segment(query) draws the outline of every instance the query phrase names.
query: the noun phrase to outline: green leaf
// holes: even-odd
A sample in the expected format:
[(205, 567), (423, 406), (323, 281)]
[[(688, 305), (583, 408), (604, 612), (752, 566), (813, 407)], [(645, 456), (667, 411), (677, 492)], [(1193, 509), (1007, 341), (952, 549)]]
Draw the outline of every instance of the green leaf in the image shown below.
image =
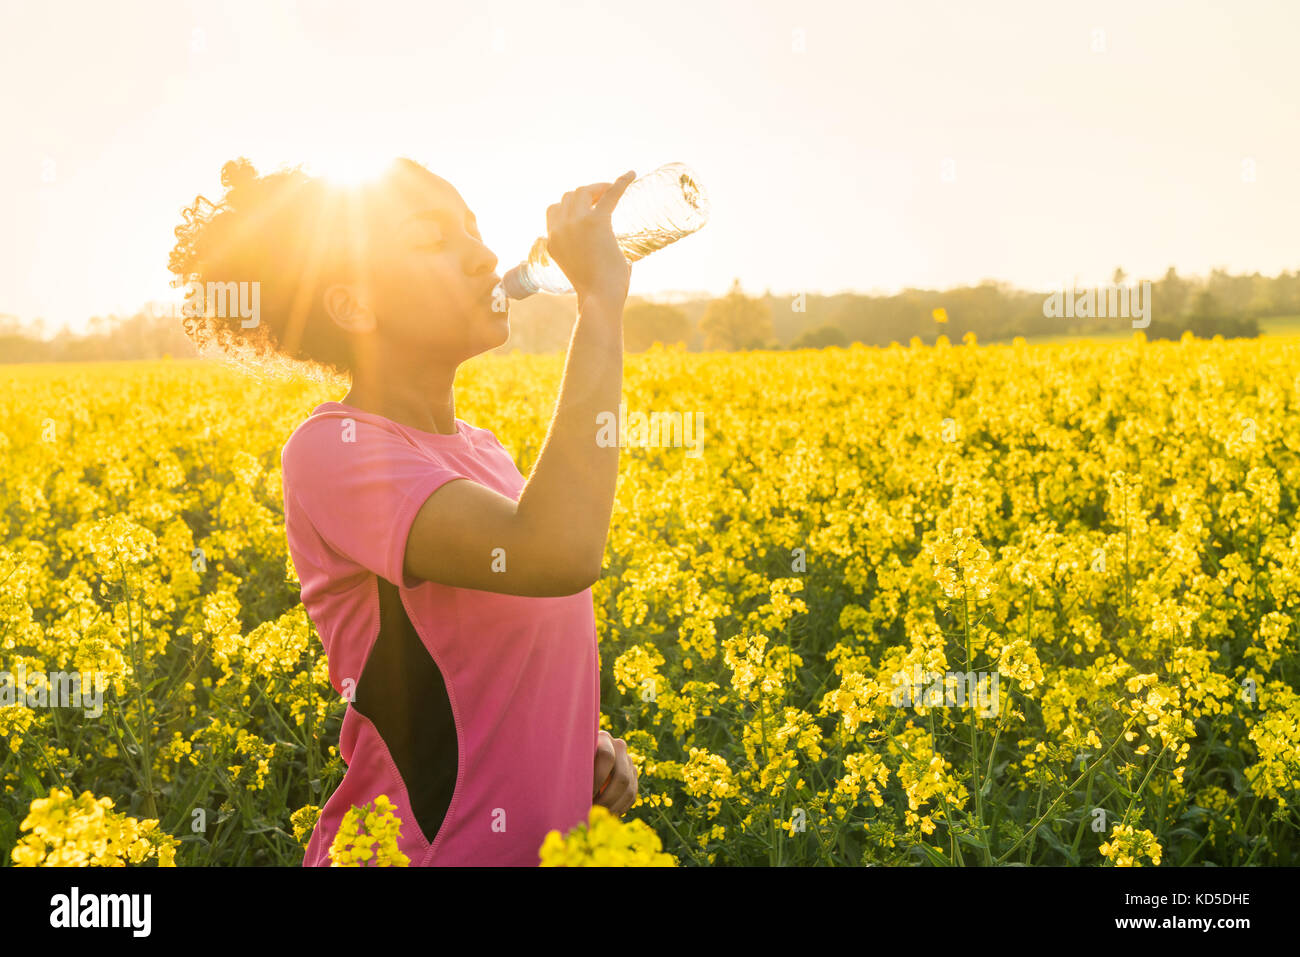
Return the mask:
[(1036, 832), (1046, 844), (1059, 853), (1071, 864), (1078, 864), (1078, 854), (1065, 844), (1054, 832), (1050, 827), (1044, 826)]
[(0, 808), (0, 847), (11, 848), (17, 844), (19, 829), (19, 821), (2, 808)]
[(926, 855), (929, 859), (931, 863), (937, 866), (949, 866), (949, 861), (939, 852), (928, 845), (922, 843), (917, 845)]
[(32, 768), (25, 766), (22, 770), (22, 777), (24, 785), (34, 796), (44, 797), (48, 795), (49, 789), (43, 787), (38, 777)]

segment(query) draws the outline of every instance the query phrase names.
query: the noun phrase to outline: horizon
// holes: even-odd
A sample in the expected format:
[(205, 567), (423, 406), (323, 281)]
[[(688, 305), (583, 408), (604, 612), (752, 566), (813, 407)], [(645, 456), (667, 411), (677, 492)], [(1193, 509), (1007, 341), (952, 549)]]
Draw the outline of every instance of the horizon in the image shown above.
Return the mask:
[[(1104, 289), (1114, 284), (1109, 281), (1044, 289), (1024, 287), (1002, 279), (987, 277), (978, 281), (944, 287), (922, 287), (908, 286), (885, 291), (853, 289), (830, 292), (809, 290), (791, 291), (747, 289), (741, 284), (741, 291), (750, 299), (794, 299), (799, 295), (827, 299), (845, 296), (856, 296), (866, 298), (891, 298), (911, 292), (941, 294), (992, 285), (1014, 292), (1048, 297), (1064, 292)], [(77, 335), (88, 335), (93, 331), (90, 327), (91, 319), (103, 322), (127, 320), (156, 306), (179, 306), (184, 299), (178, 295), (171, 299), (147, 299), (134, 309), (118, 313), (94, 314), (85, 318), (81, 328), (52, 324), (40, 316), (24, 317), (11, 312), (0, 311), (0, 320), (16, 320), (18, 328), (24, 332), (37, 332), (36, 323), (42, 321), (41, 338), (48, 339), (65, 331)], [(1273, 274), (1254, 270), (1246, 272), (1232, 272), (1215, 267), (1203, 274), (1185, 273), (1171, 266), (1157, 276), (1147, 277), (1126, 274), (1120, 286), (1130, 288), (1162, 279), (1171, 267), (1180, 280), (1191, 283), (1207, 282), (1216, 271), (1232, 276), (1258, 276), (1271, 279), (1287, 274), (1296, 274), (1300, 268), (1284, 268)], [(631, 293), (628, 299), (660, 304), (676, 304), (696, 302), (724, 297), (729, 289), (719, 294), (703, 290), (670, 290)], [(570, 292), (556, 297), (573, 296)]]

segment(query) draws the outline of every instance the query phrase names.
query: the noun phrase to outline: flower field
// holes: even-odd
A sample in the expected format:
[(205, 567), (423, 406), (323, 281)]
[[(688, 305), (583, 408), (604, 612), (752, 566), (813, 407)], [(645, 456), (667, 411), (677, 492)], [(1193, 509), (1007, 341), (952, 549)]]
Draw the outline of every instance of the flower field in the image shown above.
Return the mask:
[[(640, 773), (640, 800), (622, 823), (597, 812), (588, 828), (547, 838), (544, 864), (815, 865), (1228, 865), (1297, 863), (1300, 760), (1300, 521), (1300, 340), (1129, 343), (865, 348), (722, 354), (656, 350), (626, 357), (627, 409), (698, 414), (703, 454), (680, 447), (625, 447), (603, 576), (594, 589), (602, 674), (602, 726), (625, 739)], [(282, 442), (315, 405), (343, 394), (320, 384), (259, 381), (212, 362), (0, 366), (0, 671), (25, 675), (29, 692), (54, 671), (106, 674), (101, 712), (18, 703), (0, 697), (0, 851), (6, 864), (298, 865), (316, 813), (343, 774), (336, 743), (345, 704), (330, 688), (324, 653), (302, 608), (284, 537), (279, 461)], [(513, 355), (470, 361), (458, 378), (456, 415), (495, 433), (527, 475), (542, 443), (560, 381), (562, 357)], [(357, 832), (335, 862), (394, 864), (386, 799), (356, 814)]]

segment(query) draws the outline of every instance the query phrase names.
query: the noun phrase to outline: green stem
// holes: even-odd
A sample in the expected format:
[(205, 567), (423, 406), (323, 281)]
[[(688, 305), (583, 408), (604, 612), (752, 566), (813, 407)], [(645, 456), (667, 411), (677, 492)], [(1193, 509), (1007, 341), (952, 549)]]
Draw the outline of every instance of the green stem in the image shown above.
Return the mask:
[[(1035, 817), (1041, 812), (1042, 799), (1046, 782), (1044, 777), (1042, 776), (1043, 768), (1039, 768), (1040, 778), (1040, 786), (1036, 800)], [(1034, 850), (1036, 846), (1037, 836), (1035, 831), (1026, 850), (1024, 863), (1029, 864), (1032, 859)]]
[[(948, 806), (944, 795), (941, 790), (938, 796), (944, 809), (945, 821), (950, 843), (950, 862), (960, 866), (964, 866), (964, 861), (961, 853), (960, 844), (954, 830), (955, 823), (952, 816), (951, 810)], [(934, 730), (934, 710), (932, 708), (929, 714), (929, 724), (932, 746), (936, 741)]]
[(684, 839), (673, 825), (671, 821), (663, 811), (662, 805), (655, 808), (661, 819), (668, 827), (677, 838), (681, 845), (691, 856), (694, 861), (702, 866), (707, 866), (707, 860), (701, 861), (695, 856), (695, 852), (688, 842)]
[[(969, 705), (968, 721), (971, 752), (970, 763), (976, 810), (976, 821), (986, 866), (992, 866), (993, 862), (984, 827), (984, 822), (981, 778), (978, 772), (979, 765), (975, 707), (973, 700)], [(965, 587), (963, 585), (963, 625), (967, 672), (974, 676), (973, 663), (973, 651), (969, 621), (969, 608)], [(973, 676), (973, 682), (978, 682), (978, 678)]]
[(1121, 827), (1127, 826), (1129, 817), (1152, 775), (1158, 766), (1160, 759), (1169, 746), (1165, 745), (1152, 763), (1147, 773), (1144, 777), (1137, 790), (1133, 795), (1129, 805), (1121, 822)]
[(135, 630), (131, 607), (131, 592), (123, 563), (119, 560), (119, 568), (122, 574), (122, 585), (125, 599), (128, 622), (128, 633), (132, 658), (136, 668), (135, 681), (142, 732), (140, 740), (134, 742), (141, 751), (145, 789), (145, 809), (149, 818), (157, 819), (159, 815), (155, 804), (152, 780), (152, 756), (150, 742), (148, 712), (143, 690), (144, 676), (143, 649), (139, 648), (135, 638)]
[(1011, 854), (1035, 832), (1054, 811), (1067, 794), (1072, 793), (1080, 782), (1093, 774), (1105, 758), (1110, 754), (1123, 738), (1124, 734), (1139, 715), (1135, 713), (1128, 720), (1108, 749), (1089, 767), (1082, 771), (1080, 775), (1057, 797), (1044, 813), (1019, 840), (1001, 856), (997, 859), (997, 863), (1001, 864), (1009, 858)]
[[(779, 839), (775, 817), (769, 796), (765, 792), (764, 797), (764, 805), (767, 811), (767, 817), (770, 829), (771, 839), (768, 846), (769, 856), (769, 866), (776, 866), (777, 854), (776, 843)], [(760, 686), (758, 696), (758, 706), (760, 729), (760, 736), (763, 753), (764, 769), (770, 765), (765, 734), (765, 712), (763, 706), (763, 694)], [(760, 788), (763, 775), (761, 769), (759, 774)]]
[(1085, 826), (1090, 814), (1090, 809), (1091, 794), (1094, 782), (1093, 778), (1089, 777), (1088, 781), (1079, 824), (1071, 848), (1072, 855), (1077, 855), (1078, 849)]

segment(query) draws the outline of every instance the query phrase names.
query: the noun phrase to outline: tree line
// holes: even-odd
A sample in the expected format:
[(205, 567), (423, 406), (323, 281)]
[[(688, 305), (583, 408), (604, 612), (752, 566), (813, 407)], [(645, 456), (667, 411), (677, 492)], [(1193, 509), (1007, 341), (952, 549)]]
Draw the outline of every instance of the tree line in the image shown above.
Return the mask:
[[(856, 343), (880, 347), (917, 338), (929, 345), (942, 334), (955, 341), (972, 331), (980, 342), (1008, 341), (1015, 337), (1089, 335), (1133, 328), (1129, 320), (1113, 318), (1054, 318), (1044, 314), (1044, 303), (1050, 292), (1025, 291), (997, 281), (939, 291), (908, 289), (893, 295), (747, 294), (736, 279), (724, 297), (702, 296), (671, 304), (630, 296), (624, 310), (624, 341), (628, 351), (641, 352), (655, 344), (681, 345), (693, 351), (843, 347)], [(1171, 266), (1163, 277), (1150, 283), (1151, 322), (1144, 330), (1148, 339), (1176, 339), (1189, 329), (1197, 338), (1258, 336), (1260, 318), (1300, 316), (1300, 272), (1284, 271), (1277, 276), (1233, 275), (1219, 269), (1202, 278), (1183, 278)], [(25, 325), (12, 315), (0, 315), (0, 362), (33, 362), (194, 357), (198, 353), (175, 316), (158, 314), (149, 302), (133, 316), (92, 317), (85, 332), (77, 334), (65, 327), (48, 337), (40, 320)], [(538, 295), (511, 304), (511, 338), (495, 352), (548, 352), (566, 349), (576, 311), (576, 297)], [(1136, 284), (1117, 269), (1111, 283), (1131, 287)]]

